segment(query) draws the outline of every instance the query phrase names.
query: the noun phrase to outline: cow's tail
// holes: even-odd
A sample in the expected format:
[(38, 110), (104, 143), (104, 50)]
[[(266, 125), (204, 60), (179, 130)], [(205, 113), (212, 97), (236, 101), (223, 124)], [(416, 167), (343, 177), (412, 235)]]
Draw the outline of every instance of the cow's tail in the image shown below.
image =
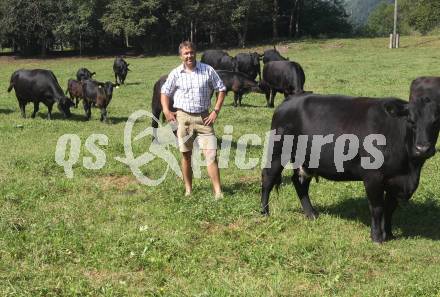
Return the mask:
[(11, 91), (14, 87), (15, 77), (15, 73), (11, 76), (10, 83), (10, 84), (7, 90), (7, 92), (11, 92)]
[(9, 86), (7, 90), (7, 92), (12, 92), (10, 91), (14, 88), (14, 84), (13, 81), (11, 81)]

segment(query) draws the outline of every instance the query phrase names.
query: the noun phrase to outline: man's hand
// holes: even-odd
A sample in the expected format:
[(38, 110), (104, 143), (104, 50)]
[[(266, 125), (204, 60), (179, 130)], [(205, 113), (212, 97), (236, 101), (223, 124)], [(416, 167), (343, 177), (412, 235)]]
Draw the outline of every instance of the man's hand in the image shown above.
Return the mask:
[(208, 126), (214, 123), (217, 118), (217, 113), (214, 111), (212, 111), (209, 115), (209, 116), (203, 119), (205, 127), (206, 126)]
[(172, 112), (168, 110), (169, 111), (164, 111), (165, 119), (166, 117), (167, 122), (175, 122), (176, 120), (176, 116), (175, 118), (176, 113), (174, 112)]

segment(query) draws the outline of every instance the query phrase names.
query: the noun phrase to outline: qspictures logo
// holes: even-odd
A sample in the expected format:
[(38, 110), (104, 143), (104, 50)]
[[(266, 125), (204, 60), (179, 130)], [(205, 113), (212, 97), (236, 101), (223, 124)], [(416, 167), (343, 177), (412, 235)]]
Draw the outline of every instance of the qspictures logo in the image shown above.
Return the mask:
[[(318, 168), (323, 145), (334, 145), (334, 164), (338, 172), (344, 172), (344, 163), (351, 160), (357, 156), (361, 143), (358, 137), (353, 134), (344, 134), (335, 138), (334, 134), (324, 135), (277, 135), (275, 129), (265, 133), (264, 140), (256, 134), (245, 134), (240, 136), (236, 143), (234, 163), (236, 167), (242, 170), (250, 170), (259, 166), (263, 168), (270, 168), (272, 161), (272, 154), (276, 143), (282, 147), (281, 154), (281, 164), (295, 169), (300, 168), (305, 162), (307, 149), (311, 141), (309, 156), (308, 168)], [(138, 110), (130, 115), (125, 125), (123, 137), (125, 157), (117, 156), (114, 159), (128, 166), (138, 181), (147, 186), (157, 186), (164, 181), (170, 170), (182, 179), (182, 174), (178, 160), (173, 152), (178, 150), (178, 140), (174, 133), (177, 127), (170, 124), (163, 125), (153, 114), (145, 110)], [(75, 134), (64, 134), (58, 139), (55, 151), (55, 160), (57, 164), (63, 167), (67, 178), (74, 178), (74, 172), (73, 166), (79, 161), (81, 149), (81, 138)], [(109, 145), (109, 138), (104, 134), (91, 134), (84, 143), (84, 147), (93, 157), (85, 155), (82, 159), (83, 167), (90, 170), (100, 170), (106, 165), (107, 157), (102, 147)], [(363, 150), (371, 155), (362, 157), (360, 161), (361, 165), (364, 169), (378, 169), (383, 165), (384, 157), (382, 153), (376, 146), (386, 146), (386, 137), (381, 134), (370, 134), (363, 139), (362, 144)], [(232, 141), (233, 126), (227, 124), (223, 129), (220, 146), (217, 154), (219, 168), (228, 168), (231, 162)], [(206, 166), (206, 161), (203, 159), (197, 136), (194, 141), (192, 164), (194, 178), (201, 178), (201, 168)], [(154, 179), (145, 175), (141, 168), (158, 158), (164, 163), (164, 173), (158, 178)], [(142, 139), (150, 135), (153, 139), (145, 152), (136, 157), (133, 151), (133, 143)], [(144, 118), (156, 121), (159, 128), (148, 127), (133, 137), (133, 130), (137, 121)], [(248, 158), (247, 153), (250, 146), (263, 146), (262, 158)], [(294, 155), (292, 151), (296, 140), (296, 151)], [(283, 144), (279, 143), (283, 138)]]

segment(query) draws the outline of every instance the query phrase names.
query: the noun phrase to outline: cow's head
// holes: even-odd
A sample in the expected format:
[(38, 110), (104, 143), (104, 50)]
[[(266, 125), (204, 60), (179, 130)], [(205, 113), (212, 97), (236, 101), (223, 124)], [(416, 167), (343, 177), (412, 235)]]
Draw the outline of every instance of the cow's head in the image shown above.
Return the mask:
[(104, 91), (109, 101), (112, 99), (113, 89), (114, 88), (120, 85), (117, 83), (115, 84), (109, 81), (108, 81), (104, 83), (100, 82), (98, 83), (98, 87)]
[(58, 108), (65, 118), (67, 118), (71, 116), (70, 107), (71, 107), (75, 106), (74, 102), (69, 98), (65, 96), (64, 96), (58, 99)]
[(440, 108), (439, 104), (428, 97), (422, 97), (416, 98), (411, 102), (407, 103), (393, 102), (386, 106), (388, 114), (394, 117), (402, 117), (406, 118), (407, 129), (409, 132), (408, 136), (409, 152), (412, 157), (423, 159), (427, 159), (435, 154), (435, 147), (439, 133), (440, 123)]

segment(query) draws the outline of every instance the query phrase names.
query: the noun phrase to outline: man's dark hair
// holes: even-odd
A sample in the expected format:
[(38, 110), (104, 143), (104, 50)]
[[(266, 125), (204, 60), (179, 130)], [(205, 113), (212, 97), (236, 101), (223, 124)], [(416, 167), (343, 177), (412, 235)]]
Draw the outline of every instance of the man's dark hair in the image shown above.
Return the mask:
[(196, 48), (195, 44), (190, 41), (182, 41), (184, 42), (180, 43), (179, 48), (179, 55), (181, 55), (181, 52), (183, 48), (189, 48), (194, 50), (195, 52), (196, 50)]

